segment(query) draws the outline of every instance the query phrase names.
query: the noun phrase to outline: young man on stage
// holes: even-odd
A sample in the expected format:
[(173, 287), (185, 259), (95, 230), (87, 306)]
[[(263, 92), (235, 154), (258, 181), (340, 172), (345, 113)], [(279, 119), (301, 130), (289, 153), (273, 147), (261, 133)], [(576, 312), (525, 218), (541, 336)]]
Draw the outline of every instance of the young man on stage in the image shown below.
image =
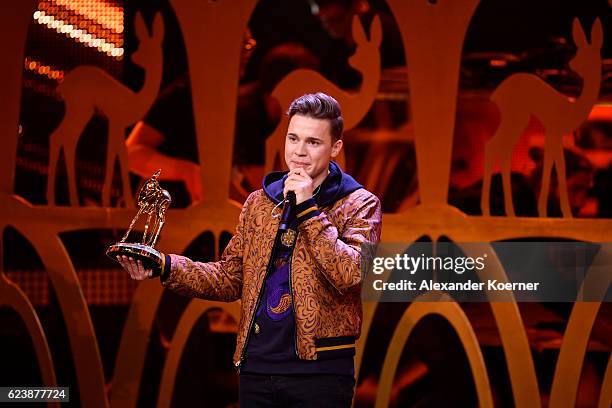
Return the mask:
[[(354, 366), (355, 342), (361, 331), (362, 244), (377, 244), (381, 231), (381, 207), (378, 198), (366, 190), (332, 161), (342, 149), (343, 121), (338, 103), (330, 96), (319, 93), (305, 95), (293, 101), (288, 112), (290, 118), (285, 145), (285, 160), (290, 172), (275, 172), (266, 176), (261, 189), (250, 194), (242, 209), (235, 234), (226, 247), (220, 261), (203, 263), (178, 255), (166, 255), (163, 271), (145, 270), (140, 262), (124, 257), (118, 260), (134, 279), (142, 280), (160, 274), (163, 286), (186, 296), (225, 301), (241, 300), (241, 313), (234, 361), (240, 373), (240, 403), (245, 407), (299, 406), (304, 407), (351, 407), (354, 390)], [(295, 205), (288, 215), (283, 209), (294, 193)]]

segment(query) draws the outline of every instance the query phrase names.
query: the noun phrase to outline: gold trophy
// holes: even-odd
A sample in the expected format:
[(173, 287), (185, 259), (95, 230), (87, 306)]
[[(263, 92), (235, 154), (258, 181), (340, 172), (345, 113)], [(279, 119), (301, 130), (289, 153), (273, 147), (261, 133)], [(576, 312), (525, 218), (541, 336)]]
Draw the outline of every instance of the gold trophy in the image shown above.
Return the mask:
[[(161, 172), (161, 168), (150, 178), (143, 184), (139, 191), (137, 201), (138, 211), (120, 242), (110, 245), (105, 254), (117, 262), (117, 256), (126, 256), (141, 260), (145, 269), (152, 269), (156, 273), (160, 273), (163, 260), (163, 255), (153, 247), (156, 244), (165, 221), (165, 213), (171, 202), (171, 197), (168, 191), (161, 188), (157, 179)], [(139, 218), (143, 214), (147, 214), (147, 218), (142, 239), (140, 243), (132, 243), (126, 242), (131, 231)]]

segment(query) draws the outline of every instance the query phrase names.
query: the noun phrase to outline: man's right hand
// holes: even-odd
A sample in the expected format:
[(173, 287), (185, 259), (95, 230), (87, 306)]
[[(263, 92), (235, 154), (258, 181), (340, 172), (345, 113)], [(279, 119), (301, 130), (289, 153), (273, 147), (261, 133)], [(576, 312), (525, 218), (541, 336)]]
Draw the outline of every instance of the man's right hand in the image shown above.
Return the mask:
[(144, 280), (152, 277), (153, 273), (152, 269), (146, 269), (144, 268), (141, 260), (137, 260), (133, 258), (123, 255), (121, 255), (116, 257), (117, 260), (121, 265), (130, 275), (132, 279), (139, 280)]

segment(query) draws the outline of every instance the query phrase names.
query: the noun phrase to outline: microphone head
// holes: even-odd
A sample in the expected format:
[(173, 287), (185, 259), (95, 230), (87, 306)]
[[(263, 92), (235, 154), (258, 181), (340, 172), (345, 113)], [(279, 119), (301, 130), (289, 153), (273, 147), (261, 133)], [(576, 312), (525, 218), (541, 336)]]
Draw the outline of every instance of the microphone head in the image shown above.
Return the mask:
[(279, 228), (280, 231), (284, 231), (288, 229), (290, 222), (294, 216), (293, 212), (296, 205), (296, 195), (294, 191), (288, 191), (285, 199), (282, 212), (281, 217)]

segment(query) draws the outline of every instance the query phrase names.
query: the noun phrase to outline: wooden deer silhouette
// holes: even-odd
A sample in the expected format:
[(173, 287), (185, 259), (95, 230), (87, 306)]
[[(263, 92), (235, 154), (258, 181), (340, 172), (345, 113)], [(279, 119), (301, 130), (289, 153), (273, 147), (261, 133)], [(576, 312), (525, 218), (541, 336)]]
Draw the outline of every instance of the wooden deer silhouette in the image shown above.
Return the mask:
[(145, 81), (140, 91), (134, 92), (101, 69), (93, 66), (79, 66), (66, 75), (64, 80), (58, 87), (58, 91), (65, 103), (65, 114), (60, 124), (50, 137), (49, 173), (47, 185), (47, 201), (49, 205), (55, 205), (55, 181), (59, 154), (63, 148), (66, 166), (71, 206), (79, 204), (76, 182), (75, 155), (77, 144), (81, 134), (94, 112), (104, 113), (108, 120), (108, 140), (106, 168), (102, 197), (103, 206), (110, 206), (110, 196), (115, 159), (119, 158), (124, 200), (128, 207), (134, 207), (129, 181), (127, 155), (125, 144), (125, 129), (145, 115), (158, 93), (161, 82), (163, 57), (162, 48), (162, 41), (164, 37), (164, 24), (161, 14), (156, 15), (153, 27), (153, 33), (151, 37), (142, 16), (138, 13), (135, 18), (135, 30), (139, 43), (139, 48), (132, 56), (132, 61), (145, 69)]
[(491, 174), (494, 163), (499, 158), (502, 176), (505, 208), (508, 216), (515, 216), (512, 197), (511, 174), (511, 159), (514, 146), (527, 125), (532, 115), (540, 121), (546, 130), (545, 139), (542, 181), (538, 204), (539, 216), (547, 216), (547, 202), (552, 166), (555, 165), (559, 188), (561, 209), (564, 217), (572, 217), (566, 183), (562, 136), (571, 132), (587, 118), (598, 96), (601, 80), (601, 49), (603, 38), (603, 32), (600, 20), (596, 19), (591, 30), (591, 40), (590, 45), (578, 19), (573, 20), (573, 38), (578, 51), (569, 64), (571, 69), (583, 78), (583, 87), (581, 95), (574, 102), (535, 75), (522, 73), (512, 75), (502, 82), (493, 93), (491, 98), (499, 108), (501, 121), (497, 131), (487, 143), (485, 149), (483, 187), (481, 199), (481, 207), (483, 215), (488, 216), (490, 212), (489, 206)]
[[(343, 90), (316, 71), (309, 69), (298, 69), (293, 71), (281, 80), (272, 93), (273, 97), (277, 99), (282, 108), (286, 109), (295, 98), (303, 94), (310, 93), (323, 92), (332, 96), (338, 101), (342, 109), (345, 130), (350, 129), (358, 124), (368, 111), (378, 91), (380, 79), (380, 54), (379, 49), (382, 39), (382, 28), (379, 16), (374, 17), (371, 25), (369, 42), (357, 15), (355, 16), (352, 25), (353, 38), (357, 45), (356, 53), (349, 58), (349, 63), (352, 67), (361, 72), (363, 79), (359, 91), (354, 93), (348, 92)], [(284, 154), (282, 149), (288, 123), (287, 117), (283, 115), (282, 119), (271, 135), (266, 141), (266, 155), (265, 168), (266, 172), (272, 171), (278, 163), (282, 166)]]

